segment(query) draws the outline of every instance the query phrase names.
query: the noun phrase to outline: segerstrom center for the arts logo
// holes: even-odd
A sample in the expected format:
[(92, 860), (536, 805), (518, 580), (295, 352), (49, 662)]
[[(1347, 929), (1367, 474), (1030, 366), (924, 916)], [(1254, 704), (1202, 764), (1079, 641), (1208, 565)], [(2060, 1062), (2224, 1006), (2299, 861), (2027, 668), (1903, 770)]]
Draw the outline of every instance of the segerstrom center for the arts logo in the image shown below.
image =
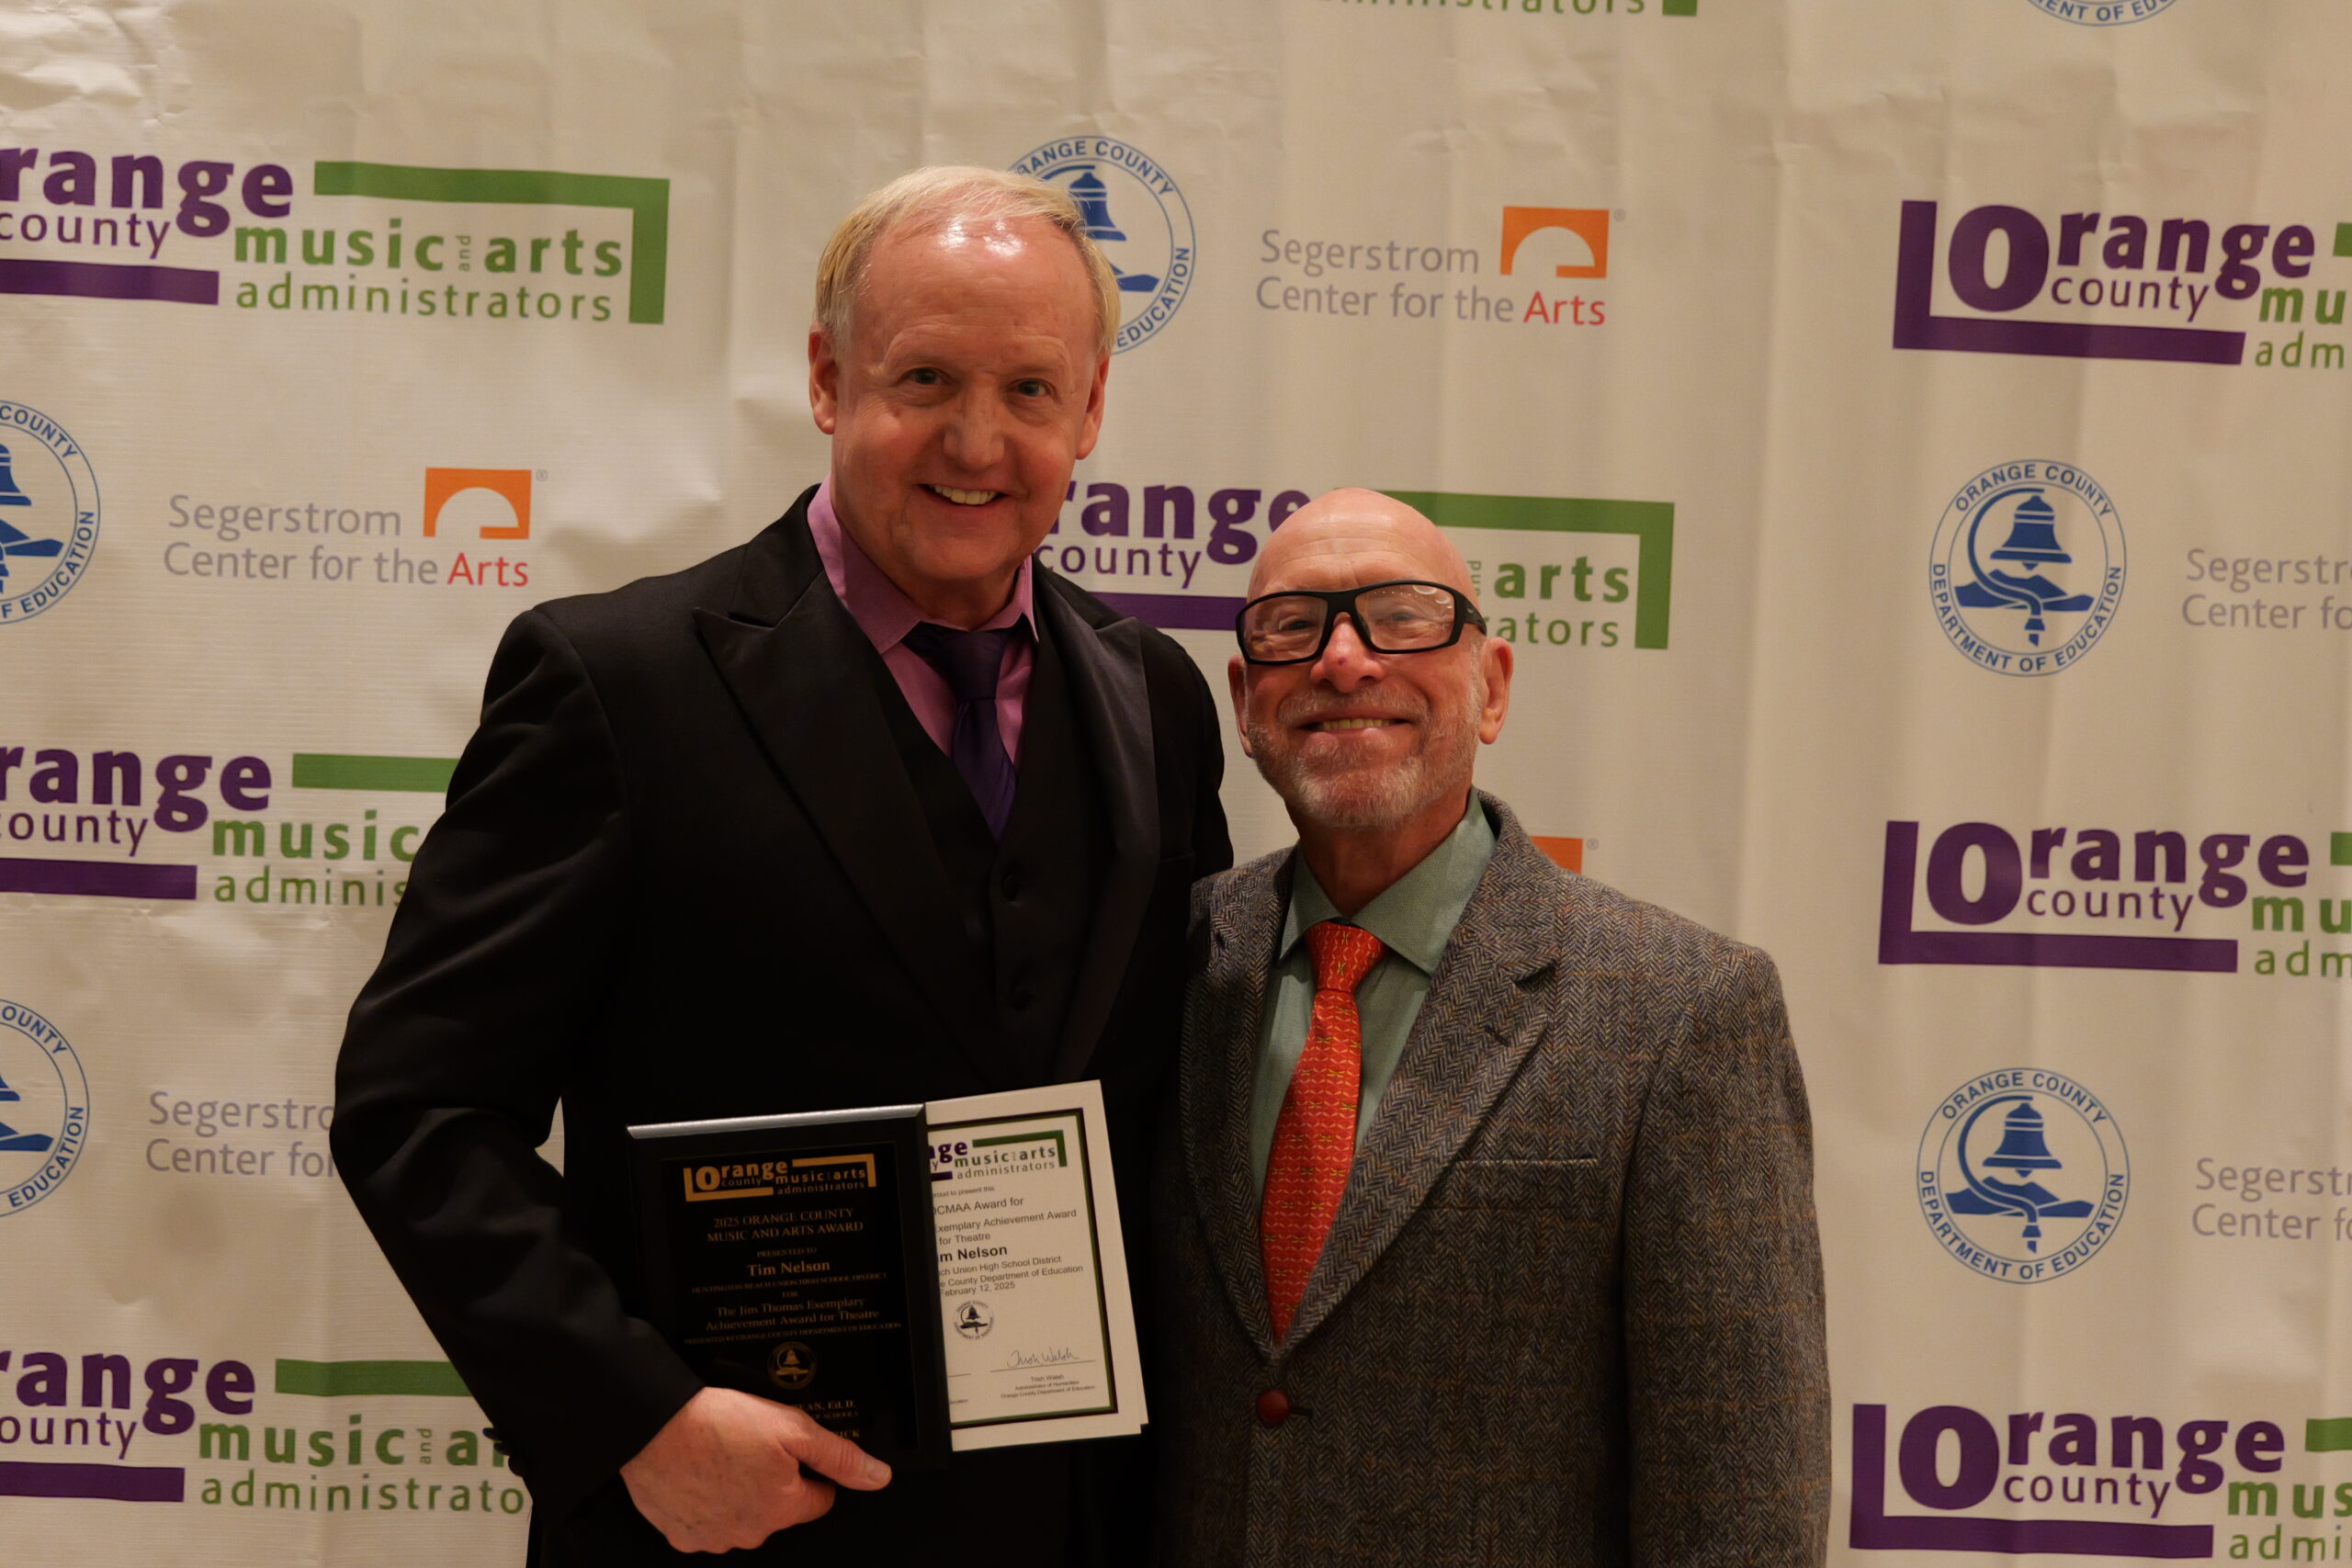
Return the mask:
[[(320, 497), (289, 502), (278, 490), (267, 500), (211, 491), (175, 491), (167, 497), (160, 562), (166, 576), (187, 582), (255, 582), (278, 586), (332, 583), (353, 589), (526, 589), (532, 563), (523, 551), (533, 532), (535, 484), (548, 478), (544, 470), (430, 466), (423, 470), (422, 510), (411, 512), (385, 498)], [(82, 579), (95, 554), (100, 525), (96, 482), (85, 452), (59, 423), (27, 405), (0, 400), (0, 627), (28, 619), (51, 606)]]
[(1935, 200), (1902, 203), (1892, 344), (1901, 349), (2258, 367), (2280, 370), (2343, 371), (2346, 367), (2345, 328), (2352, 257), (2352, 222), (2277, 224), (2212, 217), (2091, 210), (2038, 211), (2008, 204), (1984, 204), (1955, 214), (1948, 227)]
[(286, 491), (271, 485), (264, 501), (254, 491), (176, 490), (166, 498), (160, 562), (165, 574), (184, 584), (243, 582), (303, 587), (325, 582), (357, 591), (519, 589), (530, 587), (532, 561), (524, 552), (533, 534), (535, 483), (547, 478), (545, 470), (428, 467), (423, 470), (422, 511), (410, 512), (392, 496), (325, 495), (288, 502)]
[(667, 179), (535, 170), (445, 168), (336, 161), (311, 164), (307, 186), (288, 165), (38, 146), (0, 146), (0, 293), (167, 301), (255, 311), (352, 314), (429, 321), (661, 323), (665, 309), (669, 186)]
[(1609, 325), (1609, 302), (1589, 285), (1610, 277), (1612, 227), (1624, 216), (1607, 209), (1510, 206), (1502, 207), (1495, 249), (1430, 234), (1368, 234), (1329, 228), (1304, 233), (1270, 226), (1260, 234), (1254, 300), (1260, 310), (1280, 313), (1393, 321), (1452, 321), (1554, 328), (1600, 328)]

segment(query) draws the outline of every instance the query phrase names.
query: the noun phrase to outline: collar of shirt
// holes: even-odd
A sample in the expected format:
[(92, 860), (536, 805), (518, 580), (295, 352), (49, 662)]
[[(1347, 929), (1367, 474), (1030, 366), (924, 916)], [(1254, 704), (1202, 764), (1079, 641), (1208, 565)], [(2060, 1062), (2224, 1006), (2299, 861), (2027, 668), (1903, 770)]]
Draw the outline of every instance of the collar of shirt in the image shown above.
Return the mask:
[[(1393, 953), (1428, 976), (1433, 974), (1452, 933), (1476, 891), (1495, 844), (1493, 830), (1474, 790), (1461, 823), (1429, 855), (1353, 916), (1350, 922), (1371, 932)], [(1341, 917), (1301, 854), (1295, 861), (1293, 888), (1277, 962), (1287, 962), (1314, 924)]]
[[(906, 593), (871, 559), (841, 523), (831, 502), (830, 477), (820, 487), (807, 512), (811, 536), (831, 589), (876, 649), (887, 657), (914, 626), (926, 618)], [(1017, 569), (1012, 592), (1004, 607), (978, 629), (996, 629), (1025, 625), (1034, 628), (1031, 561), (1024, 558)]]
[[(951, 752), (956, 705), (944, 676), (903, 641), (908, 633), (924, 618), (910, 599), (872, 560), (841, 524), (831, 499), (830, 478), (820, 487), (807, 510), (810, 533), (832, 592), (876, 649), (919, 723), (943, 752)], [(999, 733), (1009, 758), (1019, 765), (1028, 685), (1035, 667), (1036, 649), (1030, 560), (1021, 562), (1010, 601), (982, 629), (1019, 628), (1007, 644), (1000, 675), (997, 706)]]

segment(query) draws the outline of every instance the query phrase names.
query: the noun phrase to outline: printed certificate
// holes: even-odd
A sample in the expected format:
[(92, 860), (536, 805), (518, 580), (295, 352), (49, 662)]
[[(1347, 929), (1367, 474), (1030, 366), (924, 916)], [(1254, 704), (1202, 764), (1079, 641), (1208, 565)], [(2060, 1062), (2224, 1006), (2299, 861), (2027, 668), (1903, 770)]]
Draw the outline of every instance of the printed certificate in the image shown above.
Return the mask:
[(1135, 1326), (1099, 1082), (1091, 1081), (930, 1103), (926, 1108), (952, 1446), (956, 1450), (1134, 1434), (1147, 1423)]

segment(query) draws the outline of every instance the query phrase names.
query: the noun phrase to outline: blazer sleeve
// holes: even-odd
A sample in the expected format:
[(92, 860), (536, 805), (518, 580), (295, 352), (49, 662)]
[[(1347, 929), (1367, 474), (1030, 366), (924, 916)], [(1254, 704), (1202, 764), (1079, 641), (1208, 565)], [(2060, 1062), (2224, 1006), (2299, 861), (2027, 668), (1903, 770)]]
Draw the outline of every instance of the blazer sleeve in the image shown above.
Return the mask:
[(568, 1233), (561, 1176), (537, 1156), (571, 1063), (588, 1035), (621, 938), (628, 845), (622, 773), (608, 721), (579, 653), (548, 615), (533, 610), (511, 626), (492, 663), (481, 724), (456, 769), (446, 810), (419, 851), (380, 964), (353, 1006), (338, 1064), (333, 1150), (356, 1206), (465, 1382), (492, 1418), (541, 1508), (559, 1518), (619, 1469), (701, 1385), (650, 1326), (626, 1313), (609, 1273)]
[(1812, 1139), (1806, 1099), (1776, 971), (1764, 953), (1740, 946), (1715, 964), (1680, 1034), (1665, 1050), (1646, 1097), (1628, 1184), (1623, 1280), (1630, 1438), (1632, 1561), (1643, 1568), (1687, 1568), (1724, 1562), (1815, 1568), (1826, 1558), (1830, 1483), (1829, 1417), (1822, 1271), (1812, 1190)]

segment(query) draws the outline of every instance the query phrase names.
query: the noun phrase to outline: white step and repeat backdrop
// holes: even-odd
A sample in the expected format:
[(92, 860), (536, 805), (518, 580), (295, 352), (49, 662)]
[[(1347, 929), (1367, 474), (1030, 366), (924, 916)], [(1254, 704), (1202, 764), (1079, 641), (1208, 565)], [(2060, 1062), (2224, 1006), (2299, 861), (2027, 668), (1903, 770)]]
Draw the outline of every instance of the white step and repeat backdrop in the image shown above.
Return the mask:
[[(525, 1495), (351, 1213), (324, 1153), (341, 1014), (379, 950), (504, 622), (531, 603), (681, 566), (755, 532), (822, 469), (805, 401), (803, 333), (817, 249), (856, 195), (919, 162), (1018, 166), (1074, 188), (1123, 274), (1127, 307), (1105, 429), (1043, 558), (1177, 634), (1221, 684), (1227, 620), (1266, 533), (1308, 495), (1345, 483), (1406, 493), (1453, 529), (1521, 669), (1511, 727), (1482, 773), (1566, 860), (1770, 950), (1782, 964), (1815, 1100), (1837, 1408), (1837, 1561), (1941, 1562), (1945, 1553), (2338, 1562), (2352, 1536), (2352, 1170), (2341, 1055), (2352, 968), (2351, 99), (2352, 11), (2339, 0), (226, 0), (201, 6), (16, 5), (0, 13), (0, 1536), (16, 1560), (56, 1563), (494, 1561), (519, 1549)], [(1287, 839), (1271, 794), (1239, 763), (1227, 795), (1245, 854)]]

